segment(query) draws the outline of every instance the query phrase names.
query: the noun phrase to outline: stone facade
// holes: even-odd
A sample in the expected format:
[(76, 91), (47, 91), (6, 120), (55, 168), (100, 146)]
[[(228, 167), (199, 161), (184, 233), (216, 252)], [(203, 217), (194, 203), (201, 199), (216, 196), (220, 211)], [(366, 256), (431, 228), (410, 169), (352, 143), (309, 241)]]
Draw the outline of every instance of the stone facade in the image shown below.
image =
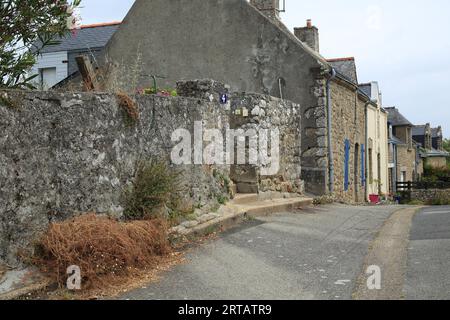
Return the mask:
[[(169, 6), (165, 0), (137, 0), (122, 24), (105, 49), (106, 53), (105, 62), (107, 77), (104, 89), (114, 92), (118, 87), (132, 93), (138, 87), (151, 86), (152, 81), (149, 75), (138, 76), (136, 81), (128, 81), (128, 74), (135, 64), (150, 74), (163, 76), (158, 82), (159, 87), (174, 87), (176, 82), (181, 79), (211, 78), (230, 85), (230, 91), (240, 91), (260, 93), (293, 101), (301, 106), (301, 125), (307, 134), (303, 134), (301, 143), (302, 153), (323, 148), (324, 127), (318, 127), (323, 121), (323, 114), (316, 117), (310, 114), (312, 108), (323, 107), (326, 101), (323, 74), (330, 72), (330, 67), (323, 58), (298, 39), (277, 19), (267, 18), (266, 10), (260, 11), (246, 0), (193, 0), (189, 1), (173, 0)], [(302, 159), (301, 168), (307, 191), (316, 194), (325, 194), (327, 190), (327, 169), (323, 157), (307, 156)], [(252, 1), (252, 3), (264, 7), (277, 7), (278, 1), (262, 1)]]
[(423, 176), (424, 174), (424, 159), (420, 157), (419, 157), (418, 161), (417, 170), (417, 177), (419, 181)]
[[(230, 100), (225, 104), (219, 103), (219, 93), (227, 87), (214, 81), (183, 82), (178, 85), (179, 91), (189, 97), (130, 96), (135, 102), (140, 119), (134, 122), (130, 120), (114, 94), (105, 94), (1, 91), (2, 101), (11, 101), (11, 105), (0, 104), (0, 199), (0, 259), (14, 262), (16, 249), (26, 245), (52, 221), (65, 219), (79, 213), (94, 212), (121, 217), (123, 210), (121, 197), (126, 186), (130, 184), (138, 161), (153, 158), (171, 160), (172, 151), (179, 141), (171, 139), (174, 132), (179, 129), (185, 129), (192, 139), (198, 134), (195, 130), (196, 123), (200, 122), (204, 130), (217, 128), (224, 138), (228, 129), (252, 126), (259, 128), (278, 128), (280, 135), (280, 168), (275, 174), (255, 176), (262, 191), (276, 191), (303, 192), (303, 184), (300, 180), (300, 163), (301, 119), (298, 104), (264, 95), (229, 94)], [(200, 207), (207, 212), (217, 205), (220, 199), (229, 195), (222, 179), (229, 179), (232, 166), (225, 163), (203, 163), (197, 164), (171, 165), (183, 174), (180, 186), (184, 190), (180, 196), (196, 207)], [(211, 141), (200, 131), (200, 140), (205, 150)], [(234, 110), (249, 110), (249, 117), (235, 115)], [(203, 150), (200, 148), (200, 159), (205, 161)]]
[[(335, 183), (334, 187), (335, 191), (335, 198), (343, 202), (356, 203), (365, 201), (364, 175), (361, 166), (363, 165), (362, 146), (365, 145), (365, 102), (359, 98), (357, 91), (348, 84), (333, 81), (331, 89), (332, 97), (333, 114), (332, 123), (332, 135), (335, 173), (334, 178)], [(348, 167), (348, 187), (346, 191), (345, 184), (345, 141), (348, 140), (350, 144)]]
[(396, 181), (402, 182), (415, 181), (417, 176), (416, 168), (417, 150), (409, 147), (408, 145), (397, 145), (397, 174), (398, 180)]

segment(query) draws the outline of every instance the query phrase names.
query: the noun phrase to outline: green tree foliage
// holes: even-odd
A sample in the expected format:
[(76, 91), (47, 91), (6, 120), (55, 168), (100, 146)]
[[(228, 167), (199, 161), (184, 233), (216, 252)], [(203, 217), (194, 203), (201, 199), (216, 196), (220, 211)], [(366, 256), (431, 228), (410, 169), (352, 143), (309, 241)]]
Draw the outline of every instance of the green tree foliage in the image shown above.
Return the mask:
[(63, 36), (69, 32), (70, 20), (73, 12), (69, 9), (80, 5), (81, 0), (74, 0), (70, 2), (66, 0), (0, 0), (0, 88), (27, 88), (32, 89), (33, 85), (29, 82), (36, 76), (28, 76), (27, 73), (34, 64), (36, 57), (45, 46), (56, 43), (53, 39)]
[[(446, 151), (450, 152), (450, 139), (444, 139), (443, 146)], [(447, 164), (450, 171), (450, 157), (448, 158), (447, 159)]]
[(444, 144), (443, 142), (444, 148), (445, 150), (449, 152), (450, 152), (450, 139), (444, 139)]

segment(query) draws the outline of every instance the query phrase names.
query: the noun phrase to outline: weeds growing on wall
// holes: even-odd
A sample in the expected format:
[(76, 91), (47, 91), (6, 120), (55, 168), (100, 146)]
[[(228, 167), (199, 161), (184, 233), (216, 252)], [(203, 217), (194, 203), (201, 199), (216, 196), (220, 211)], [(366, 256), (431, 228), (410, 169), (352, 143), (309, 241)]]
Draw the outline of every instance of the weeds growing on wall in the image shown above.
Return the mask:
[(320, 205), (333, 204), (335, 202), (335, 198), (334, 200), (333, 196), (327, 195), (323, 196), (314, 198), (313, 203), (315, 205)]
[[(231, 198), (234, 196), (232, 188), (232, 183), (228, 176), (227, 176), (223, 173), (215, 169), (213, 171), (213, 177), (219, 182), (221, 186), (226, 192), (229, 196)], [(224, 204), (225, 202), (229, 200), (229, 199), (224, 196), (220, 195), (218, 197), (218, 201), (220, 204)]]
[(178, 95), (177, 90), (175, 89), (171, 89), (151, 88), (147, 88), (145, 89), (138, 89), (137, 92), (138, 94), (147, 95), (155, 95), (169, 97), (177, 97)]
[[(151, 160), (146, 162), (140, 162), (137, 166), (136, 173), (132, 185), (124, 191), (125, 218), (129, 220), (139, 220), (157, 217), (166, 209), (170, 211), (175, 211), (179, 201), (177, 193), (181, 191), (179, 186), (179, 182), (180, 173), (169, 168), (165, 161)], [(166, 216), (165, 218), (171, 218)]]
[(32, 262), (38, 266), (47, 274), (62, 286), (65, 286), (67, 268), (74, 265), (80, 267), (82, 280), (82, 289), (89, 289), (104, 285), (118, 277), (127, 276), (135, 269), (144, 269), (154, 266), (162, 256), (169, 254), (170, 250), (167, 234), (167, 225), (164, 219), (158, 219), (143, 221), (121, 222), (105, 217), (100, 217), (94, 214), (86, 214), (64, 222), (51, 224), (46, 232), (37, 243), (35, 255)]
[(4, 93), (0, 93), (0, 104), (4, 105), (9, 108), (14, 109), (19, 109), (18, 104), (18, 103), (11, 98), (5, 91)]
[(426, 202), (427, 205), (431, 205), (435, 206), (446, 205), (444, 206), (450, 205), (450, 195), (447, 197), (442, 197), (436, 198), (432, 200)]

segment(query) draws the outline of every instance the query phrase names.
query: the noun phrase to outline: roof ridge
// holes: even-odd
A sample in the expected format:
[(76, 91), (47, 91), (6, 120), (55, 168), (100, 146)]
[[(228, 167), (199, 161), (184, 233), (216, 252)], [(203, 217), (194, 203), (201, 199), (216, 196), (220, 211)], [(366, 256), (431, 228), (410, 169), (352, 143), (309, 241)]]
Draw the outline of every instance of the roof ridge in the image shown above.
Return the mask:
[(98, 23), (92, 24), (83, 25), (79, 28), (83, 29), (90, 28), (102, 27), (118, 25), (122, 23), (122, 21), (113, 21), (111, 22)]
[(326, 59), (327, 62), (333, 62), (348, 61), (354, 61), (355, 59), (355, 57), (345, 57), (341, 58), (336, 58), (330, 59)]

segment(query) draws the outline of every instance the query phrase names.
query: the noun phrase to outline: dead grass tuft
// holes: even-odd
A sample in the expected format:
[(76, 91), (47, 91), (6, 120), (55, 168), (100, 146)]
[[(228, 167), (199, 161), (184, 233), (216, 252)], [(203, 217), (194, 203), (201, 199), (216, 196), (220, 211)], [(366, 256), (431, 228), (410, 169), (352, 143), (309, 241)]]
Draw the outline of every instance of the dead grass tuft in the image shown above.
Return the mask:
[(66, 271), (69, 266), (75, 265), (80, 267), (82, 275), (82, 281), (83, 289), (90, 289), (103, 286), (115, 278), (127, 276), (135, 269), (144, 269), (154, 267), (158, 262), (160, 258), (169, 254), (171, 250), (168, 240), (166, 221), (159, 219), (144, 221), (136, 221), (125, 223), (92, 214), (87, 214), (59, 223), (53, 223), (39, 241), (33, 262), (60, 285), (64, 286), (67, 278)]
[(7, 271), (9, 269), (5, 266), (1, 264), (0, 265), (0, 280), (3, 276)]
[(139, 120), (139, 112), (135, 102), (132, 100), (128, 94), (122, 91), (118, 91), (116, 94), (118, 101), (119, 105), (126, 113), (129, 119), (135, 122)]

